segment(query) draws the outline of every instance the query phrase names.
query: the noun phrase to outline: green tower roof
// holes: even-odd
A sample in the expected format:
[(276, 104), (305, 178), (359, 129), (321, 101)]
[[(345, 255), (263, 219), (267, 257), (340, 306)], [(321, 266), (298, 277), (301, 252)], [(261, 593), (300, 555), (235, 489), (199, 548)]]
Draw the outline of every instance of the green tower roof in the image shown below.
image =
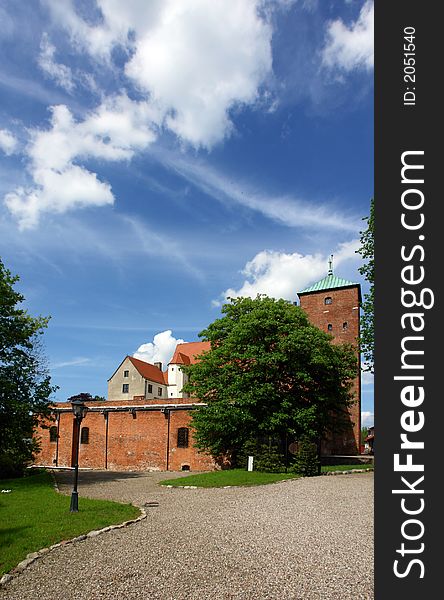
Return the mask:
[(330, 255), (328, 272), (326, 277), (325, 277), (311, 286), (305, 289), (298, 293), (298, 295), (315, 292), (326, 290), (338, 289), (343, 288), (354, 286), (358, 286), (359, 292), (359, 298), (360, 296), (360, 288), (359, 284), (343, 279), (338, 277), (333, 274), (333, 255)]
[(299, 295), (307, 293), (320, 291), (324, 290), (328, 290), (353, 286), (358, 286), (359, 284), (351, 281), (340, 278), (330, 272), (327, 276), (322, 279), (311, 286), (299, 292)]

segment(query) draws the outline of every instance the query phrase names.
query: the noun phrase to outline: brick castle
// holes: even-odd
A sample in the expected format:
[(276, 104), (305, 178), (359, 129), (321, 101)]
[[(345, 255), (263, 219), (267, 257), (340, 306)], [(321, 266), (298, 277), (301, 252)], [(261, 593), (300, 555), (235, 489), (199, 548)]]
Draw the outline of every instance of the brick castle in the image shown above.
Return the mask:
[[(89, 409), (81, 425), (79, 459), (79, 466), (95, 469), (179, 471), (183, 470), (202, 471), (212, 470), (217, 467), (211, 457), (196, 450), (193, 446), (192, 431), (189, 426), (192, 411), (203, 405), (199, 400), (187, 398), (181, 389), (187, 379), (180, 366), (195, 362), (202, 351), (209, 349), (209, 341), (178, 344), (166, 371), (162, 371), (161, 363), (150, 364), (127, 355), (108, 381), (108, 401), (86, 403)], [(349, 343), (356, 346), (359, 332), (360, 285), (334, 276), (331, 265), (327, 276), (313, 285), (298, 293), (301, 307), (315, 326), (333, 335), (333, 343)], [(48, 430), (40, 428), (37, 434), (41, 440), (41, 450), (35, 461), (36, 466), (73, 467), (76, 429), (70, 404), (60, 402), (54, 408), (55, 421)], [(361, 383), (360, 369), (353, 385), (355, 402), (348, 411), (346, 430), (334, 433), (322, 443), (321, 450), (324, 455), (357, 455), (360, 449), (361, 409)], [(357, 349), (358, 365), (360, 359)]]

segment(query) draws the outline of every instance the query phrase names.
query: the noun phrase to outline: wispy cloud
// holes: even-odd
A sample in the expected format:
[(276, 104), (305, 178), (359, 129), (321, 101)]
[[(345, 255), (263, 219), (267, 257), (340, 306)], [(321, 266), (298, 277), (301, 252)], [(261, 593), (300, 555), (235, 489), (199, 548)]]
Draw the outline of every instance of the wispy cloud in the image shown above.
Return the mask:
[(17, 139), (14, 136), (9, 130), (4, 129), (0, 129), (0, 149), (8, 156), (14, 153), (18, 145)]
[(139, 257), (148, 259), (161, 258), (174, 269), (180, 269), (199, 281), (203, 281), (203, 274), (188, 257), (188, 249), (183, 247), (181, 243), (170, 234), (154, 231), (140, 216), (136, 217), (115, 212), (111, 212), (102, 217), (99, 228), (95, 219), (81, 219), (71, 215), (63, 215), (51, 222), (51, 237), (47, 233), (47, 228), (40, 228), (18, 233), (11, 223), (11, 217), (7, 214), (0, 218), (0, 240), (11, 250), (49, 261), (46, 257), (50, 258), (49, 266), (60, 271), (58, 264), (66, 265), (66, 261), (81, 262), (85, 256), (99, 257), (110, 263), (118, 270), (125, 268), (126, 261)]
[(62, 64), (56, 62), (54, 57), (56, 50), (55, 46), (49, 41), (48, 35), (44, 32), (40, 46), (40, 54), (38, 58), (38, 64), (45, 75), (52, 79), (61, 87), (70, 93), (74, 90), (75, 85), (71, 68), (66, 65)]
[(51, 369), (58, 369), (68, 367), (78, 367), (93, 366), (93, 363), (92, 359), (84, 357), (78, 357), (69, 360), (55, 363), (51, 365)]
[(344, 214), (344, 212), (334, 208), (331, 204), (321, 204), (290, 196), (279, 196), (268, 194), (258, 190), (250, 184), (238, 181), (224, 175), (202, 162), (185, 158), (162, 150), (153, 149), (153, 152), (163, 164), (174, 171), (209, 196), (223, 203), (237, 204), (259, 213), (284, 226), (317, 229), (333, 229), (357, 233), (361, 224), (360, 217)]

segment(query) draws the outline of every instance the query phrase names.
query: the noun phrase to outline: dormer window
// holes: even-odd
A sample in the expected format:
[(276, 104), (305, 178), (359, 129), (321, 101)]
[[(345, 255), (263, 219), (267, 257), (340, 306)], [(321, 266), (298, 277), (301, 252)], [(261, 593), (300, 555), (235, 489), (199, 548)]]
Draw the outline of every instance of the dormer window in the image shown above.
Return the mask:
[(332, 297), (328, 296), (329, 297), (325, 297), (324, 302), (325, 305), (329, 305), (332, 304)]

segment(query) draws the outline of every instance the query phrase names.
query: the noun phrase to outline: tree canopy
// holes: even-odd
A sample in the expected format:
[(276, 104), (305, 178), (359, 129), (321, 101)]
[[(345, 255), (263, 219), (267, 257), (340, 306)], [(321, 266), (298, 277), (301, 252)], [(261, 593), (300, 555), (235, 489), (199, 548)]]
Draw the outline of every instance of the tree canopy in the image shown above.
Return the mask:
[(0, 475), (20, 473), (31, 460), (38, 447), (33, 434), (40, 419), (50, 414), (50, 396), (57, 388), (52, 386), (45, 365), (40, 343), (40, 336), (47, 325), (48, 318), (30, 316), (20, 305), (24, 300), (24, 296), (14, 289), (14, 284), (19, 280), (18, 276), (13, 276), (0, 259)]
[(222, 317), (216, 320), (200, 333), (199, 337), (211, 342), (211, 349), (199, 356), (199, 362), (183, 367), (190, 380), (184, 387), (184, 391), (206, 403), (207, 407), (193, 412), (192, 425), (195, 430), (196, 447), (217, 457), (235, 454), (247, 440), (255, 436), (271, 435), (281, 439), (288, 434), (295, 436), (307, 435), (314, 439), (329, 431), (332, 421), (332, 413), (336, 413), (335, 427), (338, 427), (338, 414), (344, 414), (352, 401), (351, 382), (356, 375), (358, 366), (355, 350), (349, 346), (332, 345), (332, 337), (311, 324), (302, 309), (285, 300), (276, 300), (260, 294), (256, 299), (244, 298), (231, 299), (222, 308)]
[(359, 269), (360, 274), (364, 277), (369, 284), (369, 292), (364, 295), (362, 306), (360, 343), (361, 351), (365, 361), (365, 365), (364, 370), (374, 373), (374, 199), (372, 199), (370, 205), (370, 211), (369, 216), (363, 219), (368, 222), (366, 230), (362, 231), (360, 239), (361, 245), (358, 252), (366, 262)]
[(106, 401), (106, 398), (101, 396), (95, 395), (94, 397), (89, 393), (87, 393), (83, 392), (72, 396), (67, 399), (67, 402), (79, 401), (84, 402), (89, 402), (94, 401), (101, 402)]

